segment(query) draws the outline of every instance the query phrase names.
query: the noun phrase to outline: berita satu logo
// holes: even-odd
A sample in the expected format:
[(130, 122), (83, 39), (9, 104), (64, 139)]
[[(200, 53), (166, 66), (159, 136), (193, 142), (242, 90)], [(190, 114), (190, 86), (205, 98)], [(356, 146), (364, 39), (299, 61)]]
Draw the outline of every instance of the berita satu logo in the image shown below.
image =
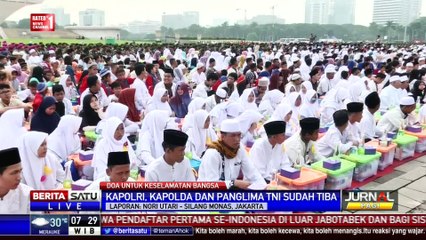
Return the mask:
[(30, 19), (30, 30), (33, 31), (55, 31), (55, 14), (47, 14), (42, 13), (38, 14), (31, 14)]

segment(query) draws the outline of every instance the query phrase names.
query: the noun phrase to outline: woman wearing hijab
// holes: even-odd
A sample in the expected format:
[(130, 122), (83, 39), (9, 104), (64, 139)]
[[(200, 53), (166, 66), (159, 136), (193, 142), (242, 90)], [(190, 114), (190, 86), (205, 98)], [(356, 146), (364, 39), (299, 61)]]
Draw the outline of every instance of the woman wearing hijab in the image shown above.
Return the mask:
[(275, 89), (274, 90), (268, 91), (262, 99), (262, 101), (259, 106), (259, 111), (265, 118), (269, 118), (273, 113), (278, 104), (280, 104), (284, 97), (284, 93), (279, 90)]
[(416, 102), (418, 101), (422, 104), (424, 104), (424, 98), (426, 94), (425, 86), (425, 82), (424, 82), (420, 80), (415, 81), (415, 82), (411, 91), (413, 97)]
[(318, 96), (316, 91), (312, 89), (311, 89), (306, 92), (306, 93), (305, 97), (307, 102), (303, 102), (301, 107), (299, 113), (301, 119), (306, 118), (310, 118), (314, 117), (315, 118), (319, 118), (320, 115), (319, 110)]
[(336, 85), (336, 88), (331, 89), (325, 96), (323, 100), (321, 102), (320, 106), (321, 118), (320, 116), (321, 124), (322, 126), (331, 125), (333, 122), (333, 115), (337, 110), (346, 109), (346, 105), (349, 101), (350, 96), (349, 91), (345, 88), (337, 87)]
[(40, 106), (31, 121), (30, 127), (31, 131), (37, 131), (44, 132), (48, 134), (50, 134), (55, 130), (58, 125), (60, 120), (60, 116), (56, 113), (56, 101), (54, 97), (49, 96), (44, 98)]
[(162, 110), (153, 110), (147, 114), (143, 122), (141, 130), (139, 136), (139, 140), (137, 150), (137, 155), (139, 159), (141, 159), (144, 165), (147, 165), (164, 154), (164, 151), (162, 146), (163, 138), (163, 132), (166, 128), (168, 123), (170, 119), (166, 111)]
[(94, 169), (94, 180), (101, 178), (106, 176), (108, 154), (111, 152), (129, 151), (128, 152), (130, 160), (130, 169), (137, 167), (140, 167), (140, 164), (136, 157), (135, 153), (130, 142), (125, 134), (124, 125), (122, 121), (116, 117), (112, 117), (107, 120), (105, 124), (105, 128), (102, 132), (102, 139), (95, 145), (93, 158), (92, 162), (92, 166)]
[(168, 116), (172, 116), (173, 113), (169, 103), (168, 104), (169, 93), (168, 95), (168, 90), (163, 88), (157, 88), (154, 90), (154, 94), (149, 103), (148, 102), (147, 113), (151, 112), (149, 111), (158, 110), (168, 111)]
[(206, 110), (206, 99), (198, 97), (194, 98), (188, 105), (188, 113), (185, 117), (183, 121), (182, 127), (182, 131), (184, 132), (188, 131), (188, 129), (192, 127), (192, 121), (191, 119), (194, 113), (198, 110)]
[(179, 64), (174, 70), (174, 76), (175, 74), (174, 82), (178, 83), (181, 82), (186, 82), (187, 80), (185, 76), (187, 68), (186, 67), (184, 64)]
[(213, 126), (216, 127), (220, 126), (221, 122), (224, 120), (237, 118), (244, 110), (243, 106), (239, 103), (230, 101), (232, 102), (224, 102), (219, 104), (214, 107), (210, 113), (211, 121)]
[[(292, 108), (288, 103), (284, 102), (277, 106), (269, 120), (264, 123), (275, 121), (282, 121), (286, 122), (286, 130), (285, 135), (288, 136), (292, 136), (292, 132), (293, 132), (292, 128), (290, 125), (290, 120), (292, 116)], [(266, 137), (266, 132), (263, 126), (259, 129), (259, 135), (262, 137)]]
[(70, 75), (65, 74), (60, 77), (60, 79), (59, 84), (63, 86), (64, 90), (65, 96), (68, 100), (76, 101), (76, 100), (79, 96), (76, 87), (72, 81)]
[(252, 146), (255, 140), (255, 136), (257, 136), (257, 124), (263, 117), (264, 116), (257, 111), (252, 109), (249, 109), (244, 111), (241, 115), (237, 117), (237, 119), (240, 124), (240, 130), (242, 134), (242, 137), (241, 142), (244, 146), (248, 147)]
[(245, 89), (239, 99), (239, 102), (246, 110), (251, 109), (257, 111), (258, 111), (258, 108), (255, 102), (255, 95), (253, 87), (248, 89)]
[(42, 132), (33, 131), (25, 133), (19, 142), (18, 147), (21, 158), (23, 182), (35, 190), (53, 190), (59, 188), (65, 177), (65, 173), (59, 162), (55, 160), (53, 156), (48, 153), (47, 144), (47, 140), (48, 134)]
[(110, 103), (105, 113), (105, 118), (97, 124), (96, 131), (97, 134), (101, 134), (103, 129), (105, 126), (106, 120), (112, 117), (117, 117), (121, 120), (122, 120), (125, 126), (125, 131), (130, 134), (134, 134), (138, 131), (139, 127), (138, 124), (128, 119), (127, 116), (129, 109), (126, 105), (119, 103)]
[(193, 115), (192, 120), (192, 127), (187, 131), (188, 139), (186, 147), (185, 152), (189, 152), (192, 153), (192, 158), (200, 160), (203, 153), (207, 148), (207, 144), (212, 142), (217, 141), (217, 136), (213, 129), (211, 128), (210, 123), (210, 118), (208, 112), (201, 109), (196, 111)]
[(312, 90), (313, 89), (312, 84), (310, 81), (306, 81), (302, 83), (301, 86), (300, 94), (302, 99), (302, 103), (306, 103), (309, 102), (309, 98), (308, 100), (306, 96), (308, 90)]
[(17, 147), (19, 138), (28, 131), (24, 128), (24, 109), (23, 108), (19, 109), (11, 109), (3, 113), (0, 118), (0, 125), (2, 129), (1, 132), (2, 137), (0, 139), (0, 150), (15, 147)]
[(188, 107), (191, 101), (191, 96), (190, 98), (189, 90), (190, 86), (185, 83), (181, 83), (177, 85), (176, 94), (170, 100), (170, 106), (174, 113), (177, 118), (184, 118), (188, 113)]
[(121, 91), (120, 96), (118, 101), (122, 104), (127, 106), (128, 107), (127, 118), (131, 121), (135, 122), (139, 122), (141, 121), (141, 117), (138, 110), (137, 109), (135, 99), (136, 89), (132, 88), (128, 88)]
[(84, 97), (83, 102), (83, 108), (79, 115), (82, 119), (80, 130), (87, 126), (97, 126), (97, 125), (101, 120), (101, 115), (102, 110), (99, 108), (97, 98), (94, 94), (89, 94)]
[(276, 89), (282, 92), (283, 94), (285, 91), (285, 84), (283, 72), (281, 72), (273, 71), (273, 72), (270, 79), (269, 90), (274, 90)]
[(288, 97), (286, 100), (292, 108), (292, 115), (288, 125), (291, 129), (292, 134), (296, 133), (299, 129), (300, 127), (299, 123), (300, 119), (300, 108), (302, 104), (302, 99), (299, 93), (297, 92), (292, 92)]
[(48, 147), (49, 153), (56, 157), (56, 160), (61, 163), (67, 160), (68, 156), (80, 150), (81, 148), (81, 143), (79, 135), (78, 136), (80, 126), (82, 121), (81, 117), (70, 115), (66, 115), (61, 118), (57, 128), (52, 132), (47, 139), (49, 143)]

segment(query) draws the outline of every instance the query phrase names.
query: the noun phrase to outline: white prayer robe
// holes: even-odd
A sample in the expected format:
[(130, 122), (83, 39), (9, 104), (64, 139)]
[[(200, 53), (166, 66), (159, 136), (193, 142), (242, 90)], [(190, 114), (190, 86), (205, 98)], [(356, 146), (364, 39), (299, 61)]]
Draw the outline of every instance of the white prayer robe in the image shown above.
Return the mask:
[(353, 143), (349, 141), (349, 139), (348, 134), (346, 130), (342, 133), (334, 126), (332, 126), (326, 133), (318, 142), (317, 147), (318, 145), (318, 150), (321, 155), (325, 157), (330, 157), (337, 153), (336, 152), (337, 149), (338, 153), (339, 154), (343, 154), (347, 152), (353, 145)]
[(198, 73), (198, 71), (194, 71), (196, 72), (192, 73), (191, 77), (192, 81), (193, 82), (198, 85), (199, 84), (202, 82), (204, 82), (206, 80), (206, 76), (204, 72)]
[(379, 136), (379, 138), (382, 134), (376, 126), (376, 122), (374, 116), (368, 109), (369, 108), (364, 108), (363, 112), (363, 116), (360, 122), (360, 128), (365, 139), (372, 139), (376, 136)]
[(9, 191), (1, 200), (0, 198), (0, 213), (3, 214), (29, 214), (30, 212), (30, 192), (32, 188), (22, 183), (20, 183), (16, 189), (10, 190)]
[(415, 115), (413, 114), (409, 114), (406, 118), (405, 115), (401, 110), (399, 106), (398, 108), (397, 108), (390, 110), (384, 114), (380, 120), (377, 125), (377, 127), (382, 133), (396, 131), (401, 128), (406, 126), (413, 125), (417, 120)]
[(166, 163), (162, 155), (161, 157), (152, 162), (147, 168), (145, 174), (145, 181), (150, 182), (170, 182), (191, 181), (195, 181), (195, 177), (190, 163), (186, 157), (181, 163), (176, 163), (172, 166)]
[(149, 101), (151, 97), (149, 93), (148, 89), (145, 82), (142, 80), (138, 78), (136, 78), (131, 86), (131, 88), (132, 88), (136, 89), (135, 98), (135, 102), (136, 108), (140, 111), (147, 108), (148, 102)]
[(199, 97), (205, 99), (208, 97), (207, 91), (211, 90), (205, 85), (204, 81), (197, 84), (197, 85), (192, 94), (192, 99)]
[(351, 142), (356, 143), (361, 143), (362, 138), (362, 134), (360, 126), (360, 123), (356, 122), (352, 124), (349, 121), (348, 123), (348, 127), (344, 130), (348, 133), (348, 137)]
[(317, 91), (319, 95), (323, 95), (325, 94), (337, 85), (338, 81), (339, 80), (335, 79), (329, 80), (326, 76), (326, 74), (324, 74), (321, 78), (319, 83)]
[(319, 161), (325, 158), (319, 153), (317, 145), (315, 141), (309, 141), (307, 145), (301, 138), (300, 133), (295, 134), (286, 140), (284, 143), (285, 150), (289, 160), (292, 167), (299, 166), (305, 166), (311, 163)]
[(386, 87), (381, 91), (380, 96), (381, 103), (380, 104), (380, 110), (383, 111), (399, 106), (400, 96), (400, 89), (397, 89), (391, 85), (390, 85)]
[(250, 150), (249, 158), (253, 163), (256, 168), (265, 180), (272, 181), (272, 173), (276, 173), (280, 169), (287, 166), (290, 166), (290, 163), (285, 152), (282, 144), (277, 144), (274, 146), (272, 146), (267, 138), (261, 138), (256, 140), (254, 144)]
[(229, 159), (224, 156), (225, 167), (224, 171), (222, 168), (222, 158), (220, 153), (215, 149), (207, 149), (203, 157), (199, 170), (199, 176), (198, 181), (220, 181), (222, 171), (225, 177), (225, 182), (237, 179), (241, 169), (245, 179), (251, 183), (265, 184), (263, 177), (248, 158), (247, 154), (244, 147), (241, 144), (240, 147), (235, 158)]

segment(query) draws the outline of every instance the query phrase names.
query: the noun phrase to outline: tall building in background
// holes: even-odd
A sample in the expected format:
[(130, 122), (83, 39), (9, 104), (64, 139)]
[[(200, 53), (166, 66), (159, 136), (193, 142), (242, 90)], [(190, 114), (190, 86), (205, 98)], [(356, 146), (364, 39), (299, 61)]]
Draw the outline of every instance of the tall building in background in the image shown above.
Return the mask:
[(65, 8), (46, 8), (41, 11), (41, 13), (50, 13), (55, 14), (55, 20), (57, 25), (62, 26), (66, 26), (70, 25), (70, 14), (65, 14), (64, 9)]
[(385, 25), (389, 20), (397, 24), (405, 26), (409, 24), (420, 16), (421, 6), (421, 0), (408, 0), (410, 1), (402, 0), (374, 0), (373, 17), (373, 22), (378, 24)]
[(185, 12), (182, 14), (163, 14), (162, 17), (162, 26), (169, 28), (177, 29), (184, 28), (188, 27), (194, 24), (199, 26), (199, 13), (197, 12)]
[(305, 6), (305, 23), (326, 24), (354, 24), (355, 20), (355, 0), (307, 0)]
[(105, 26), (105, 12), (101, 10), (95, 9), (87, 9), (84, 11), (80, 11), (79, 14), (79, 25), (82, 26)]

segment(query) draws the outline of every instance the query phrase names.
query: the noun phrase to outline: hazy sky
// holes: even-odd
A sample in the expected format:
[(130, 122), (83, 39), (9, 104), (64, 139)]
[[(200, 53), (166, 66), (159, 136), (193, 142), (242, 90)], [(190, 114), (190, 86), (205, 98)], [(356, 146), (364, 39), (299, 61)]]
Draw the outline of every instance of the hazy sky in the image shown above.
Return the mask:
[[(30, 13), (35, 13), (45, 8), (58, 7), (63, 7), (66, 13), (71, 13), (71, 23), (78, 23), (78, 12), (90, 8), (94, 8), (106, 11), (106, 25), (118, 25), (137, 20), (143, 21), (150, 20), (161, 21), (161, 15), (164, 13), (170, 14), (179, 13), (186, 11), (198, 11), (200, 14), (200, 24), (203, 26), (212, 24), (215, 19), (227, 19), (231, 24), (240, 19), (244, 19), (244, 10), (237, 11), (236, 9), (247, 9), (247, 20), (256, 15), (265, 14), (272, 14), (272, 6), (275, 6), (275, 16), (285, 19), (286, 23), (304, 23), (304, 12), (305, 0), (270, 0), (258, 1), (236, 0), (232, 1), (228, 0), (216, 0), (212, 1), (202, 0), (161, 0), (157, 1), (137, 0), (68, 0), (64, 1), (52, 0), (44, 0), (43, 4), (32, 5), (25, 7), (11, 15), (7, 20), (18, 20), (24, 18), (29, 18)], [(368, 26), (372, 20), (373, 6), (373, 0), (356, 0), (355, 20), (355, 24)], [(426, 17), (426, 0), (423, 0), (421, 15)]]

